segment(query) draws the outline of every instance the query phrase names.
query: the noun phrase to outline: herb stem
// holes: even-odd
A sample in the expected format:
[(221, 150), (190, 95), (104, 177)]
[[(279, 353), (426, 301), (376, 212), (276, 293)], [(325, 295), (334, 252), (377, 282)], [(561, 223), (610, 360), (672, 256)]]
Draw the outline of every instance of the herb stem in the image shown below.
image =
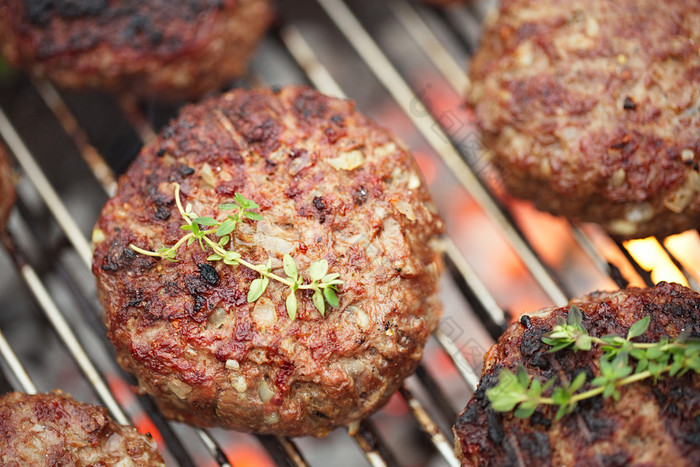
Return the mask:
[[(603, 393), (605, 389), (604, 385), (573, 395), (570, 400), (572, 404), (590, 398), (594, 397)], [(645, 371), (623, 378), (617, 381), (615, 386), (619, 387), (649, 378), (654, 375), (650, 371), (646, 370)], [(547, 405), (557, 405), (553, 398), (547, 397), (540, 397), (536, 400), (538, 404)], [(668, 372), (671, 367), (667, 366), (660, 372), (663, 373)]]
[[(206, 259), (213, 261), (223, 260), (229, 266), (241, 265), (259, 273), (262, 277), (252, 281), (248, 293), (248, 303), (257, 300), (266, 289), (271, 279), (283, 284), (289, 288), (289, 294), (286, 300), (286, 306), (290, 319), (295, 320), (297, 311), (297, 300), (294, 293), (300, 289), (314, 291), (313, 303), (322, 316), (325, 316), (325, 301), (335, 307), (340, 306), (336, 294), (336, 286), (343, 283), (338, 273), (328, 274), (328, 262), (324, 259), (312, 263), (307, 271), (312, 282), (304, 284), (304, 277), (299, 274), (296, 263), (289, 253), (283, 255), (283, 268), (288, 277), (284, 278), (271, 271), (272, 260), (256, 265), (242, 258), (240, 252), (223, 248), (229, 244), (233, 249), (236, 226), (245, 218), (255, 221), (263, 219), (262, 215), (252, 211), (260, 207), (253, 201), (236, 192), (233, 203), (219, 205), (220, 209), (234, 212), (223, 221), (219, 221), (212, 217), (200, 217), (192, 211), (192, 206), (189, 202), (184, 209), (180, 197), (180, 184), (173, 183), (175, 200), (178, 211), (186, 223), (179, 228), (190, 232), (182, 236), (176, 244), (170, 247), (164, 246), (157, 251), (149, 251), (131, 244), (130, 249), (144, 255), (163, 258), (169, 261), (177, 261), (178, 250), (186, 241), (188, 246), (197, 240), (204, 252), (207, 246), (215, 252)], [(219, 238), (218, 242), (212, 239), (212, 234)], [(212, 227), (204, 230), (204, 226)]]

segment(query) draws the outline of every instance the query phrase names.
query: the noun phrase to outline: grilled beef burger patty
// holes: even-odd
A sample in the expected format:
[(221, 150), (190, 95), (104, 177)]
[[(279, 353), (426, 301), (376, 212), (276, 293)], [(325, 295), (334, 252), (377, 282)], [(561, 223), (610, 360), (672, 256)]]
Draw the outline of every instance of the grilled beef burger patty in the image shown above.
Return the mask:
[(243, 73), (248, 59), (271, 20), (271, 0), (197, 0), (185, 2), (174, 2), (163, 0), (91, 0), (78, 2), (67, 0), (5, 0), (0, 5), (0, 50), (13, 65), (50, 79), (58, 85), (73, 88), (98, 88), (131, 92), (140, 97), (170, 99), (193, 98), (221, 87), (232, 78)]
[[(505, 368), (515, 371), (518, 364), (524, 365), (529, 375), (542, 381), (557, 378), (555, 386), (570, 382), (582, 371), (588, 372), (589, 383), (593, 374), (600, 374), (598, 362), (603, 352), (597, 344), (589, 351), (561, 350), (550, 354), (551, 346), (542, 343), (542, 336), (553, 329), (558, 317), (567, 315), (569, 307), (543, 309), (511, 325), (487, 354), (479, 387), (455, 423), (456, 450), (465, 465), (668, 465), (691, 466), (700, 464), (700, 375), (691, 371), (680, 377), (663, 376), (656, 384), (650, 379), (620, 387), (621, 399), (595, 397), (581, 401), (573, 412), (554, 422), (557, 406), (540, 406), (529, 419), (516, 418), (512, 412), (498, 413), (492, 409), (485, 391), (497, 385), (499, 372)], [(610, 334), (626, 336), (631, 325), (646, 316), (650, 316), (650, 327), (634, 342), (657, 342), (664, 337), (674, 338), (687, 328), (691, 337), (700, 338), (700, 294), (676, 284), (661, 283), (650, 289), (632, 288), (612, 293), (594, 293), (569, 302), (582, 310), (584, 326), (591, 336), (601, 337)], [(581, 391), (592, 388), (588, 382)]]
[(4, 147), (0, 142), (0, 229), (4, 228), (8, 217), (13, 205), (14, 205), (15, 195), (14, 183), (12, 175), (12, 168), (9, 157)]
[(73, 465), (166, 466), (152, 438), (138, 433), (135, 428), (116, 424), (108, 415), (106, 409), (76, 401), (68, 395), (56, 390), (49, 394), (29, 395), (17, 392), (10, 393), (0, 397), (0, 463), (7, 467)]
[(700, 226), (700, 54), (700, 2), (679, 0), (660, 2), (652, 0), (502, 0), (499, 18), (487, 27), (480, 49), (471, 62), (472, 87), (467, 100), (473, 105), (486, 144), (494, 153), (494, 163), (500, 168), (509, 191), (516, 196), (533, 200), (540, 209), (579, 220), (599, 223), (618, 238), (629, 238), (671, 234)]
[[(436, 327), (442, 309), (437, 298), (440, 263), (435, 238), (444, 228), (412, 156), (396, 137), (356, 111), (352, 102), (327, 97), (305, 87), (290, 87), (279, 90), (237, 90), (199, 104), (186, 106), (156, 140), (147, 146), (120, 180), (118, 194), (105, 205), (95, 231), (97, 242), (93, 266), (109, 332), (122, 366), (136, 376), (143, 391), (155, 396), (165, 416), (201, 426), (217, 425), (244, 431), (293, 435), (325, 435), (330, 429), (363, 419), (385, 403), (404, 378), (415, 369), (431, 331)], [(174, 243), (185, 234), (179, 227), (184, 223), (174, 201), (173, 181), (180, 184), (182, 205), (190, 204), (197, 215), (225, 219), (218, 205), (231, 202), (237, 192), (259, 204), (263, 220), (242, 222), (234, 232), (234, 247), (245, 259), (257, 265), (272, 260), (272, 271), (284, 277), (281, 260), (286, 252), (294, 258), (303, 277), (312, 262), (326, 259), (331, 273), (340, 273), (339, 308), (328, 308), (324, 318), (313, 305), (311, 292), (297, 290), (298, 308), (296, 320), (290, 319), (284, 304), (290, 289), (273, 280), (258, 301), (247, 303), (249, 286), (260, 274), (244, 267), (206, 261), (212, 250), (203, 252), (197, 244), (179, 247), (177, 263), (136, 253), (128, 245), (154, 250)]]

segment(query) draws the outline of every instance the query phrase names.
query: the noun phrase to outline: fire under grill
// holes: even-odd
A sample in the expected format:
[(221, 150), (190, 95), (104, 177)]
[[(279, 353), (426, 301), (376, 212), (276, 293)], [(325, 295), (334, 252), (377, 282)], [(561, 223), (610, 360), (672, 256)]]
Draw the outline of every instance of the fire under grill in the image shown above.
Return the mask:
[(563, 306), (570, 297), (598, 289), (651, 285), (661, 280), (681, 282), (697, 290), (700, 273), (700, 236), (694, 231), (663, 239), (652, 238), (622, 243), (609, 238), (597, 226), (580, 226), (537, 212), (526, 203), (510, 199), (504, 193), (461, 98), (469, 83), (463, 68), (476, 48), (483, 21), (495, 2), (478, 0), (468, 7), (432, 8), (411, 0), (369, 1), (318, 0), (280, 3), (278, 26), (265, 37), (246, 77), (233, 85), (250, 86), (308, 83), (327, 94), (352, 98), (361, 110), (397, 133), (413, 150), (449, 229), (444, 239), (446, 271), (441, 292), (445, 310), (442, 323), (427, 346), (423, 362), (383, 410), (361, 423), (356, 433), (338, 429), (324, 439), (248, 435), (216, 429), (202, 430), (164, 420), (148, 397), (134, 395), (130, 388), (136, 382), (118, 368), (105, 332), (91, 270), (90, 232), (104, 201), (116, 190), (116, 177), (176, 111), (176, 107), (135, 101), (92, 92), (66, 92), (19, 74), (5, 73), (0, 76), (0, 135), (16, 160), (18, 200), (2, 240), (4, 251), (0, 256), (0, 390), (35, 392), (61, 388), (78, 399), (104, 405), (119, 423), (130, 423), (154, 435), (169, 465), (327, 465), (330, 458), (339, 465), (420, 465), (459, 465), (453, 453), (451, 426), (477, 384), (483, 355), (509, 322), (521, 313), (554, 304)]

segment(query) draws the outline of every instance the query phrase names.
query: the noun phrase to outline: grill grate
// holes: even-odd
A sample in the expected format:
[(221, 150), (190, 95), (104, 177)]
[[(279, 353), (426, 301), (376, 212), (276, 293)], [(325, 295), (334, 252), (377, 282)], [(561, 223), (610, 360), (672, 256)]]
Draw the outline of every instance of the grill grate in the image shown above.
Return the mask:
[[(280, 28), (267, 36), (243, 85), (282, 84), (305, 81), (327, 94), (352, 97), (364, 111), (397, 131), (436, 174), (431, 189), (448, 224), (449, 235), (444, 239), (447, 274), (444, 287), (445, 318), (426, 349), (426, 360), (391, 401), (410, 414), (411, 430), (423, 433), (424, 463), (432, 465), (459, 465), (452, 451), (451, 423), (477, 384), (481, 354), (503, 330), (524, 290), (533, 289), (536, 305), (565, 304), (568, 297), (596, 288), (653, 284), (652, 275), (636, 260), (628, 244), (613, 241), (594, 227), (558, 224), (572, 263), (554, 264), (523, 220), (528, 211), (522, 204), (506, 201), (477, 141), (469, 116), (458, 103), (469, 81), (461, 66), (475, 49), (483, 19), (494, 6), (492, 1), (475, 2), (472, 6), (436, 10), (408, 0), (368, 1), (318, 0), (280, 4)], [(83, 373), (78, 382), (66, 382), (83, 398), (104, 404), (117, 421), (158, 431), (166, 460), (174, 465), (233, 465), (234, 449), (254, 445), (259, 459), (282, 465), (313, 465), (340, 449), (356, 450), (373, 466), (416, 463), (406, 455), (410, 442), (393, 439), (386, 409), (350, 430), (350, 436), (335, 432), (323, 441), (237, 434), (215, 430), (194, 429), (164, 420), (148, 397), (136, 397), (122, 390), (134, 381), (116, 367), (100, 316), (101, 312), (90, 275), (91, 247), (87, 236), (104, 200), (116, 190), (116, 173), (123, 171), (142, 143), (151, 139), (176, 110), (106, 96), (60, 92), (45, 82), (31, 82), (21, 75), (6, 89), (0, 89), (0, 134), (16, 159), (21, 173), (18, 206), (2, 239), (12, 273), (3, 272), (0, 293), (8, 311), (0, 321), (0, 361), (6, 385), (32, 393), (60, 386), (44, 358), (51, 352), (32, 351), (14, 331), (16, 321), (39, 319), (62, 343), (58, 351), (70, 357), (72, 371)], [(525, 272), (515, 293), (492, 279), (474, 249), (473, 236), (466, 235), (454, 206), (456, 197), (477, 207), (471, 220), (499, 237), (485, 249), (507, 249)], [(698, 273), (667, 240), (649, 240), (658, 244), (663, 264), (697, 290)], [(42, 316), (19, 317), (18, 308), (33, 308)], [(687, 241), (697, 249), (700, 238), (695, 231)], [(66, 158), (63, 171), (57, 157)]]

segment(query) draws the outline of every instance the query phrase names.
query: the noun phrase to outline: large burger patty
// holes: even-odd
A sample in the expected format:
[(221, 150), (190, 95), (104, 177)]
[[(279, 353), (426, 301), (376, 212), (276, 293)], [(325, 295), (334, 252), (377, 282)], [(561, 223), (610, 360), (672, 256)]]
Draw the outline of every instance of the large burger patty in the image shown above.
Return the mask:
[(94, 87), (127, 91), (145, 98), (157, 97), (168, 99), (195, 97), (222, 86), (232, 78), (244, 72), (248, 59), (272, 18), (270, 0), (198, 0), (173, 2), (165, 0), (93, 0), (77, 2), (73, 0), (5, 0), (0, 5), (0, 50), (11, 63), (36, 75), (48, 77), (59, 85), (73, 88)]
[(493, 150), (495, 164), (500, 168), (508, 188), (514, 195), (533, 200), (539, 208), (574, 219), (600, 223), (613, 235), (624, 238), (665, 235), (700, 226), (700, 65), (700, 2), (681, 0), (502, 0), (499, 18), (489, 25), (471, 65), (472, 86), (468, 99), (474, 107), (487, 147)]
[[(197, 425), (218, 425), (244, 431), (298, 435), (325, 435), (331, 428), (363, 419), (383, 404), (418, 363), (426, 340), (437, 325), (441, 309), (437, 296), (440, 264), (435, 237), (444, 229), (417, 167), (406, 147), (390, 133), (356, 111), (352, 102), (330, 98), (302, 86), (278, 90), (238, 90), (184, 109), (153, 143), (146, 147), (120, 181), (117, 195), (105, 205), (95, 231), (96, 247), (93, 266), (111, 340), (116, 344), (120, 365), (137, 376), (142, 391), (154, 395), (166, 416)], [(180, 246), (176, 263), (135, 253), (128, 245), (152, 250), (175, 243), (186, 233), (179, 227), (185, 223), (175, 203), (173, 182), (180, 184), (182, 205), (190, 204), (197, 215), (226, 219), (218, 205), (231, 202), (237, 192), (257, 203), (262, 220), (246, 220), (234, 230), (233, 245), (243, 258), (258, 265), (271, 259), (272, 272), (284, 277), (282, 255), (291, 254), (307, 284), (310, 264), (326, 259), (330, 273), (340, 274), (339, 308), (327, 308), (325, 318), (315, 309), (310, 291), (297, 290), (298, 316), (292, 321), (285, 306), (289, 289), (274, 280), (255, 303), (246, 302), (250, 285), (260, 275), (245, 267), (207, 261), (212, 250), (203, 251), (197, 244)]]
[(49, 394), (28, 395), (17, 392), (9, 393), (0, 398), (0, 464), (10, 467), (31, 466), (88, 466), (166, 466), (153, 440), (137, 432), (135, 428), (116, 424), (108, 415), (106, 409), (79, 402), (59, 390)]
[(0, 143), (0, 230), (4, 227), (15, 199), (15, 192), (12, 174), (12, 169), (9, 158), (4, 147)]
[[(567, 316), (570, 307), (545, 309), (527, 316), (511, 326), (487, 354), (480, 384), (463, 412), (459, 415), (455, 427), (458, 454), (466, 465), (603, 465), (607, 466), (642, 465), (696, 466), (700, 464), (700, 374), (690, 371), (681, 377), (664, 375), (655, 384), (651, 378), (619, 387), (620, 399), (595, 397), (581, 401), (573, 412), (555, 422), (556, 406), (541, 405), (529, 419), (516, 418), (512, 412), (494, 412), (485, 392), (497, 384), (500, 371), (505, 368), (515, 372), (518, 365), (523, 365), (530, 377), (545, 381), (555, 377), (555, 386), (571, 383), (580, 372), (587, 372), (587, 382), (580, 391), (591, 389), (592, 376), (600, 374), (599, 360), (603, 352), (596, 343), (590, 351), (561, 350), (549, 353), (552, 347), (542, 342), (542, 337), (555, 326), (558, 317)], [(582, 310), (583, 325), (591, 336), (601, 337), (612, 334), (626, 337), (632, 324), (648, 316), (651, 326), (633, 342), (657, 342), (666, 337), (673, 339), (685, 330), (694, 338), (700, 337), (700, 294), (676, 284), (661, 283), (650, 289), (632, 288), (612, 293), (594, 293), (569, 302)]]

